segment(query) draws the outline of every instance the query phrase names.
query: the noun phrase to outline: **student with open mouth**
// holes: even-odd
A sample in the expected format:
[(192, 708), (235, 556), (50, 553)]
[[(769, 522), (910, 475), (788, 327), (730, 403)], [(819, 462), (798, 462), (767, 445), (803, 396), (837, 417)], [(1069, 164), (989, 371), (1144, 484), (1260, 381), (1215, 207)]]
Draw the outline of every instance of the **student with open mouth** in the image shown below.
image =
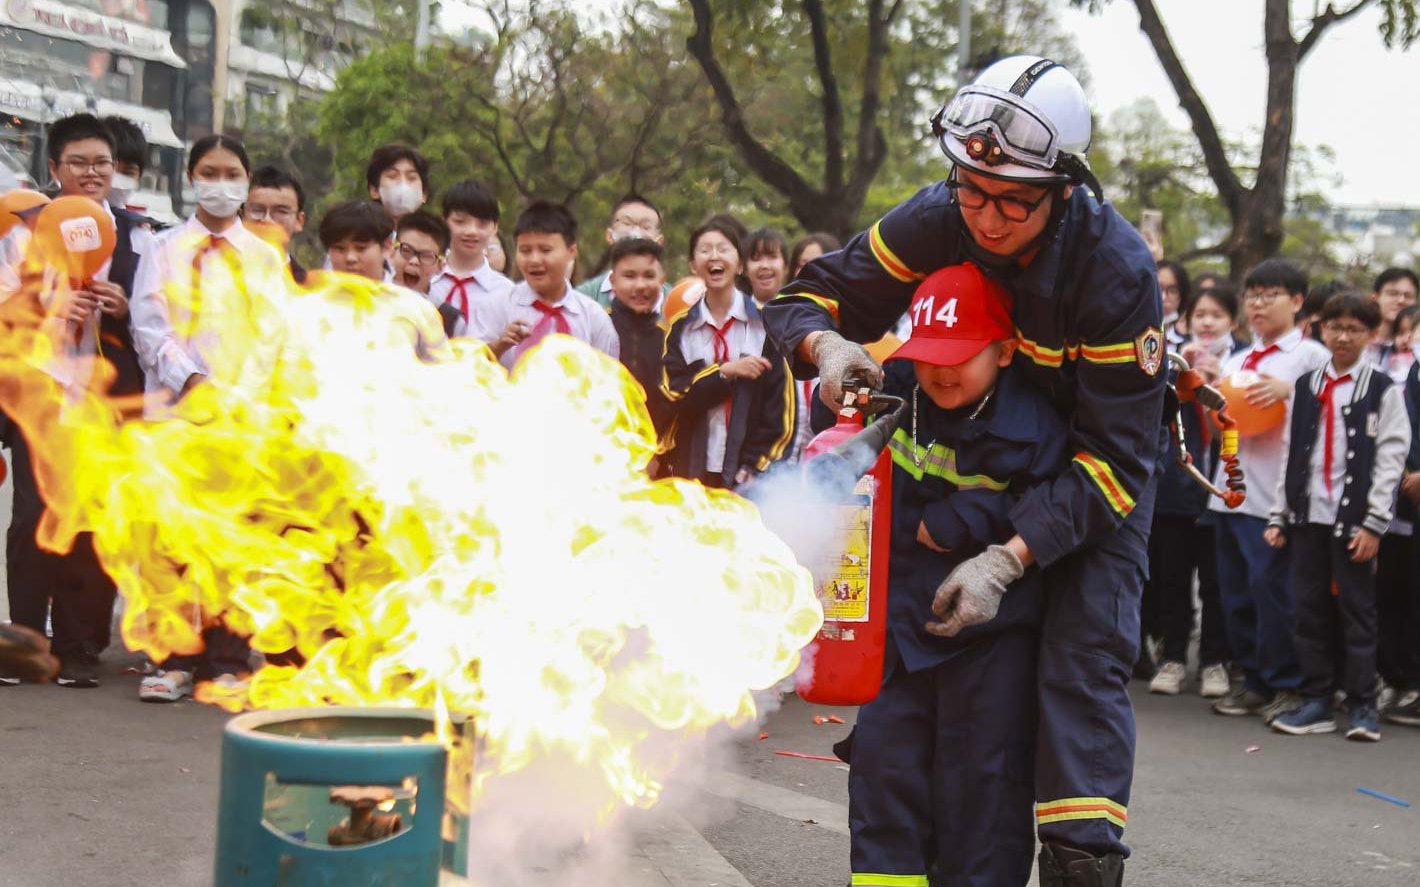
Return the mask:
[(795, 429), (795, 395), (784, 357), (767, 338), (756, 300), (735, 285), (745, 266), (739, 232), (725, 217), (715, 217), (693, 232), (690, 246), (691, 272), (705, 282), (706, 294), (698, 303), (671, 319), (667, 335), (661, 393), (669, 403), (670, 419), (661, 434), (661, 449), (671, 475), (696, 479), (708, 486), (727, 488), (742, 486), (788, 453)]

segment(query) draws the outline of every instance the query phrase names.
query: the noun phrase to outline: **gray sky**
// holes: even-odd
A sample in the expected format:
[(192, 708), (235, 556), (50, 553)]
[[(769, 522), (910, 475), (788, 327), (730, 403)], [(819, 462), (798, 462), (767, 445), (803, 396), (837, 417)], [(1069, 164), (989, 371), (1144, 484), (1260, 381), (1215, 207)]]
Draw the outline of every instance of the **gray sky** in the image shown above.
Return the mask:
[[(1420, 206), (1420, 103), (1414, 96), (1420, 81), (1420, 44), (1407, 53), (1386, 50), (1378, 32), (1379, 10), (1372, 10), (1330, 29), (1300, 70), (1297, 104), (1297, 142), (1303, 145), (1329, 145), (1336, 153), (1336, 171), (1342, 178), (1341, 186), (1327, 192), (1332, 203)], [(1157, 5), (1188, 71), (1225, 134), (1239, 136), (1258, 132), (1264, 111), (1266, 70), (1262, 46), (1262, 0), (1157, 0)], [(1115, 0), (1097, 17), (1069, 8), (1066, 0), (1057, 0), (1063, 25), (1073, 32), (1090, 67), (1092, 101), (1100, 117), (1139, 98), (1150, 97), (1182, 128), (1188, 124), (1145, 36), (1138, 29), (1138, 15), (1130, 0)], [(470, 20), (469, 11), (455, 0), (446, 5), (445, 23)], [(590, 7), (616, 7), (624, 0), (581, 0)], [(1314, 4), (1306, 0), (1293, 0), (1293, 9), (1309, 16)], [(1300, 34), (1306, 22), (1298, 20), (1296, 30)]]
[[(1296, 118), (1298, 143), (1330, 146), (1336, 151), (1336, 169), (1344, 179), (1340, 187), (1328, 193), (1333, 204), (1420, 204), (1420, 106), (1414, 95), (1420, 80), (1420, 43), (1407, 52), (1387, 50), (1379, 34), (1380, 11), (1370, 10), (1329, 30), (1299, 70)], [(1225, 132), (1240, 135), (1259, 128), (1265, 105), (1266, 69), (1262, 46), (1262, 0), (1157, 0), (1160, 13), (1192, 79)], [(1117, 0), (1098, 16), (1067, 9), (1061, 13), (1061, 22), (1073, 31), (1090, 67), (1092, 101), (1104, 113), (1148, 95), (1181, 127), (1188, 123), (1146, 37), (1138, 29), (1138, 16), (1132, 2)], [(1312, 2), (1294, 0), (1293, 9), (1310, 13)], [(1294, 26), (1300, 35), (1305, 23)]]

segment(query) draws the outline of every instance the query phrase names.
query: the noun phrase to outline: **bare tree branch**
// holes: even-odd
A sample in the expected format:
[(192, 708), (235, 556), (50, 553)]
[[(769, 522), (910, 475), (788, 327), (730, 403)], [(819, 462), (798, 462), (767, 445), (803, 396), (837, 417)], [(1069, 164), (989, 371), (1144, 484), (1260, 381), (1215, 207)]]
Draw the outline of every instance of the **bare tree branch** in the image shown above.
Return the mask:
[(836, 77), (831, 61), (824, 10), (820, 0), (803, 0), (803, 8), (809, 21), (816, 69), (822, 91), (823, 118), (825, 142), (824, 190), (835, 191), (842, 187), (844, 158), (843, 132), (844, 121), (843, 110)]
[(1150, 42), (1191, 123), (1191, 127), (1202, 149), (1206, 167), (1218, 190), (1220, 198), (1234, 216), (1239, 213), (1247, 192), (1233, 169), (1215, 123), (1208, 108), (1188, 75), (1152, 0), (1133, 0), (1140, 16), (1140, 27)]
[(1356, 15), (1372, 4), (1375, 0), (1358, 0), (1354, 4), (1341, 11), (1337, 11), (1334, 4), (1328, 3), (1325, 9), (1312, 19), (1311, 26), (1298, 45), (1298, 60), (1304, 59), (1315, 46), (1321, 37), (1330, 26), (1344, 21)]
[(786, 195), (805, 194), (815, 190), (798, 172), (771, 151), (750, 132), (744, 118), (744, 113), (724, 70), (715, 55), (713, 43), (713, 14), (708, 0), (688, 0), (693, 11), (696, 29), (687, 40), (687, 48), (700, 65), (717, 99), (727, 133), (753, 171), (767, 183)]
[(883, 14), (883, 0), (870, 0), (868, 11), (868, 46), (862, 81), (862, 90), (857, 131), (856, 162), (849, 193), (861, 201), (886, 156), (886, 139), (877, 122), (881, 98), (880, 90), (883, 66), (887, 52), (888, 29), (901, 4), (899, 0), (887, 14)]

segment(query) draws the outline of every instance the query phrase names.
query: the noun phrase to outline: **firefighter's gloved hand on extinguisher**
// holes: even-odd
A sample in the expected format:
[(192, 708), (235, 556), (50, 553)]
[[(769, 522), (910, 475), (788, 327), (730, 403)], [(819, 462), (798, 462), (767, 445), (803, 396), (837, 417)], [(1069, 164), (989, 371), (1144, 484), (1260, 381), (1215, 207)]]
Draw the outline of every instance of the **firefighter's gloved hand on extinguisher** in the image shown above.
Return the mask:
[(944, 637), (952, 637), (968, 626), (986, 622), (995, 617), (1008, 586), (1023, 575), (1025, 568), (1019, 557), (1007, 547), (993, 544), (980, 554), (958, 565), (938, 588), (932, 607), (933, 611), (942, 621), (927, 623), (926, 628), (932, 634)]
[(836, 412), (843, 408), (844, 381), (851, 378), (867, 381), (874, 388), (882, 387), (883, 370), (861, 345), (847, 340), (832, 330), (817, 333), (811, 347), (811, 360), (819, 369), (821, 399)]

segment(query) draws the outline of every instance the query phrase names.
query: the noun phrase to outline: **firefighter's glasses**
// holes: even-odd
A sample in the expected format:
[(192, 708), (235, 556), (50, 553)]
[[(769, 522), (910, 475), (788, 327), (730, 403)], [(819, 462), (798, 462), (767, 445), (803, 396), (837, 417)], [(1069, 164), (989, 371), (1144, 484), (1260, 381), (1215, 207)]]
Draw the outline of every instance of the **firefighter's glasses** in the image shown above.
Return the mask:
[(959, 204), (962, 208), (975, 211), (982, 209), (989, 203), (994, 204), (998, 213), (1008, 221), (1016, 223), (1026, 222), (1051, 194), (1051, 190), (1047, 189), (1041, 197), (1034, 202), (1011, 196), (990, 194), (970, 183), (953, 179), (946, 182), (947, 187), (953, 191)]

